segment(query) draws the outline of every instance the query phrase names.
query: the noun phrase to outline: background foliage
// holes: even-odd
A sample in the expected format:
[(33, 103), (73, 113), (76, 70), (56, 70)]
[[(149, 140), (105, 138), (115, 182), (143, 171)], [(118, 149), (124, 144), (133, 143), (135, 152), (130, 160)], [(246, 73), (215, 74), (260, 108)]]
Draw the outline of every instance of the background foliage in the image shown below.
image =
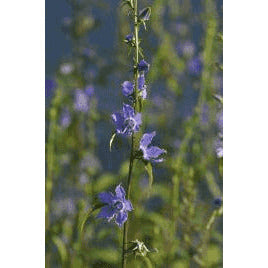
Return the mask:
[[(218, 124), (222, 113), (222, 105), (212, 95), (222, 95), (222, 1), (210, 0), (191, 1), (187, 0), (139, 0), (139, 6), (152, 6), (151, 20), (147, 25), (147, 32), (142, 33), (144, 53), (151, 67), (148, 77), (150, 98), (146, 104), (143, 115), (143, 124), (147, 130), (157, 129), (156, 143), (168, 151), (165, 162), (153, 166), (154, 180), (153, 187), (149, 188), (148, 176), (142, 165), (135, 164), (131, 197), (135, 210), (130, 215), (129, 239), (144, 241), (149, 248), (158, 248), (158, 253), (149, 254), (146, 258), (130, 256), (130, 267), (222, 267), (222, 207), (213, 201), (222, 197), (222, 158), (217, 157), (215, 146), (222, 126)], [(120, 108), (123, 101), (121, 94), (121, 83), (131, 78), (132, 59), (128, 55), (128, 49), (122, 40), (131, 30), (126, 11), (118, 1), (73, 0), (58, 2), (47, 0), (46, 7), (46, 180), (46, 267), (119, 267), (121, 250), (122, 230), (115, 225), (95, 218), (97, 212), (93, 212), (86, 222), (81, 232), (81, 226), (99, 192), (113, 190), (119, 182), (125, 183), (128, 170), (129, 144), (118, 136), (114, 141), (113, 150), (109, 153), (109, 141), (114, 129), (109, 115)], [(59, 45), (49, 33), (53, 26), (65, 35)], [(55, 22), (49, 20), (51, 14), (62, 7), (61, 12), (57, 13)]]

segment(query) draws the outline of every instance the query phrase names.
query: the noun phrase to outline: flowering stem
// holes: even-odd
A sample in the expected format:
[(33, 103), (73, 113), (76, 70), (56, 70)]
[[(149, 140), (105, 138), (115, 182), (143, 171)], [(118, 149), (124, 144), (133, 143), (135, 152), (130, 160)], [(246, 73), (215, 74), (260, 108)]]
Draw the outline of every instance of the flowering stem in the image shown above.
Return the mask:
[[(135, 44), (135, 59), (134, 66), (135, 64), (134, 73), (135, 81), (134, 102), (134, 110), (140, 112), (141, 107), (138, 106), (138, 70), (137, 66), (139, 61), (139, 39), (138, 34), (139, 30), (138, 15), (138, 0), (134, 0), (134, 22)], [(135, 140), (134, 134), (132, 134), (131, 141), (131, 149), (129, 167), (129, 171), (127, 184), (126, 199), (129, 199), (130, 192), (131, 186), (132, 171), (133, 167), (134, 159), (135, 143), (134, 145), (136, 138)], [(126, 268), (126, 260), (125, 251), (127, 250), (127, 246), (128, 238), (127, 240), (128, 232), (128, 221), (129, 223), (128, 219), (124, 224), (123, 236), (122, 263), (122, 268)]]
[[(129, 171), (127, 185), (126, 195), (126, 199), (129, 200), (129, 198), (131, 186), (132, 171), (134, 159), (133, 155), (134, 147), (134, 138), (132, 134), (132, 136), (131, 149), (129, 167)], [(124, 223), (123, 236), (123, 241), (122, 258), (122, 268), (126, 268), (126, 259), (125, 252), (127, 249), (127, 245), (128, 227), (128, 220)]]

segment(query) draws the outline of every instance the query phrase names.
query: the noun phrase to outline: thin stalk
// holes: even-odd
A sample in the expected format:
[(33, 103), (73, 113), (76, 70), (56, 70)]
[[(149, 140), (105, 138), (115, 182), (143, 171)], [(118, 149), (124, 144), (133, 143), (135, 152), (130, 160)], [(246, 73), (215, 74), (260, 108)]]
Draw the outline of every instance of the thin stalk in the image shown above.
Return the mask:
[[(138, 71), (137, 67), (139, 60), (139, 39), (138, 34), (139, 30), (138, 15), (138, 0), (135, 0), (134, 9), (134, 21), (135, 43), (135, 58), (134, 62), (135, 66), (134, 71), (135, 83), (134, 104), (134, 110), (139, 112), (141, 107), (138, 107)], [(134, 134), (132, 134), (131, 141), (131, 149), (129, 167), (129, 171), (127, 184), (126, 199), (129, 199), (131, 186), (131, 182), (132, 174), (134, 159), (135, 144), (135, 139)], [(126, 268), (127, 260), (125, 254), (126, 249), (127, 251), (128, 233), (128, 221), (129, 223), (128, 219), (124, 224), (123, 235), (122, 257), (122, 268)]]
[[(129, 171), (127, 184), (126, 199), (130, 199), (129, 198), (131, 186), (132, 171), (133, 167), (134, 159), (133, 155), (134, 143), (134, 138), (132, 134), (131, 150), (129, 166)], [(125, 251), (127, 250), (128, 232), (128, 221), (129, 223), (128, 219), (124, 224), (123, 234), (122, 259), (122, 268), (126, 268), (126, 260)]]

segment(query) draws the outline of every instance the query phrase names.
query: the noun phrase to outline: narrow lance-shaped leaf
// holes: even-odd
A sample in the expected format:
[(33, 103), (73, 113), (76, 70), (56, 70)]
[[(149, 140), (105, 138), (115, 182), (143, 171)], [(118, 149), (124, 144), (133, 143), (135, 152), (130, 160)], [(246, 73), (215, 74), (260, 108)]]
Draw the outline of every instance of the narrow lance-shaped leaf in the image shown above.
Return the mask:
[(85, 214), (80, 223), (79, 226), (80, 233), (82, 233), (86, 222), (94, 211), (104, 206), (104, 204), (96, 204), (96, 205), (89, 209), (87, 213)]
[(56, 247), (59, 253), (61, 259), (62, 265), (63, 267), (67, 260), (67, 250), (65, 245), (63, 241), (57, 236), (53, 236), (52, 239), (52, 240)]
[(116, 133), (114, 133), (111, 138), (109, 143), (110, 153), (111, 151), (112, 144), (116, 135)]
[(148, 174), (149, 184), (149, 189), (151, 189), (153, 182), (153, 175), (152, 166), (150, 162), (148, 162), (145, 164), (145, 168)]

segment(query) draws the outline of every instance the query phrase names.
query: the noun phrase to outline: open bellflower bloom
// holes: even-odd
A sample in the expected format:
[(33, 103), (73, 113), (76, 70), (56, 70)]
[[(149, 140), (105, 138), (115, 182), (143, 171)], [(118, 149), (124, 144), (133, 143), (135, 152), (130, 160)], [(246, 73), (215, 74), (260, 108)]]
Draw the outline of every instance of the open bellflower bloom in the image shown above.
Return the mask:
[(133, 209), (132, 205), (130, 201), (125, 199), (125, 194), (126, 194), (124, 189), (120, 184), (116, 187), (115, 192), (115, 196), (113, 193), (109, 192), (104, 192), (100, 193), (98, 197), (99, 197), (100, 201), (105, 204), (105, 205), (101, 210), (97, 217), (100, 218), (104, 218), (108, 220), (109, 223), (114, 217), (116, 223), (120, 228), (128, 218), (128, 211), (132, 211)]
[(150, 66), (145, 60), (141, 60), (137, 67), (139, 72), (148, 72)]
[(123, 104), (123, 111), (112, 114), (112, 119), (115, 124), (116, 128), (116, 132), (123, 135), (124, 136), (129, 136), (134, 132), (138, 132), (141, 124), (142, 122), (141, 117), (141, 113), (139, 113), (135, 114), (134, 109), (133, 107), (127, 104)]
[(156, 134), (155, 130), (154, 132), (150, 133), (145, 133), (142, 137), (142, 138), (140, 142), (140, 150), (142, 151), (143, 155), (143, 159), (148, 161), (155, 162), (161, 162), (165, 159), (158, 157), (162, 154), (167, 152), (165, 150), (155, 146), (149, 146), (151, 143), (153, 138)]

